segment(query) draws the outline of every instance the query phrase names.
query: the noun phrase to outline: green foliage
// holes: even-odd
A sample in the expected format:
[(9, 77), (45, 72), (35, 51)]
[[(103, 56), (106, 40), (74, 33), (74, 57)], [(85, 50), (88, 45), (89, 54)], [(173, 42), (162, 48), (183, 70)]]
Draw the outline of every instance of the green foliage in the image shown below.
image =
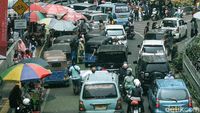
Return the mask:
[(173, 65), (175, 69), (176, 74), (177, 73), (183, 70), (182, 65), (183, 65), (182, 61), (183, 57), (183, 54), (181, 53), (177, 55), (172, 61)]

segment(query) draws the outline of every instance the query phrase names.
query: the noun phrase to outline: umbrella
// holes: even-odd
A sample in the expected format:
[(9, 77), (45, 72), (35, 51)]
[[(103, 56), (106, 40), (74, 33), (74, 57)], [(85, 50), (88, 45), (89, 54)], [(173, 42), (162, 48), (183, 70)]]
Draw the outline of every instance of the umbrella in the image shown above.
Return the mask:
[(200, 20), (200, 12), (195, 12), (197, 13), (193, 14), (193, 17)]
[(46, 11), (46, 13), (50, 15), (50, 14), (54, 15), (63, 14), (67, 13), (67, 9), (65, 8), (64, 7), (64, 6), (56, 4), (49, 4), (44, 7)]
[(63, 18), (65, 20), (70, 21), (74, 21), (74, 22), (79, 20), (82, 19), (86, 19), (86, 18), (83, 14), (79, 13), (74, 12), (76, 13), (70, 12), (66, 14)]
[(34, 63), (39, 65), (43, 67), (48, 67), (49, 65), (46, 61), (41, 58), (27, 58), (29, 59), (24, 59), (19, 62), (20, 63)]
[(71, 21), (59, 20), (52, 20), (49, 25), (49, 28), (52, 29), (56, 30), (57, 31), (73, 31), (77, 28)]
[(27, 20), (29, 21), (30, 19), (30, 22), (36, 22), (46, 17), (41, 13), (37, 11), (32, 11), (34, 12), (27, 13), (24, 15)]
[(41, 79), (46, 77), (50, 75), (51, 73), (50, 71), (36, 64), (30, 63), (26, 63), (28, 64), (18, 64), (13, 66), (9, 68), (1, 74), (2, 79), (8, 81), (19, 81), (32, 80)]
[(50, 22), (52, 21), (56, 21), (56, 19), (54, 18), (45, 18), (40, 20), (36, 23), (41, 24), (46, 24), (44, 25), (49, 26)]
[(31, 12), (32, 11), (38, 11), (42, 13), (46, 13), (46, 11), (43, 7), (36, 3), (34, 3), (35, 4), (31, 4), (29, 7)]

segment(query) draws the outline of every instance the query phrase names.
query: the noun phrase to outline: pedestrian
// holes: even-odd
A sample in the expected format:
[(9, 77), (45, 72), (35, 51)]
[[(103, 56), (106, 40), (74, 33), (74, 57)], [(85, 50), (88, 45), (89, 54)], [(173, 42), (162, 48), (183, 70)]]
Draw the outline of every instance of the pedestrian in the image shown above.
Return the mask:
[(17, 108), (18, 107), (22, 104), (22, 92), (20, 88), (20, 85), (18, 84), (17, 83), (11, 91), (9, 95), (9, 102), (10, 108), (13, 109), (11, 110), (16, 112), (14, 113), (18, 113)]
[(20, 59), (19, 60), (19, 55), (17, 51), (15, 51), (13, 59), (14, 64), (15, 64), (19, 63)]
[(197, 36), (198, 32), (198, 25), (196, 19), (197, 18), (192, 18), (191, 23), (191, 37)]
[(144, 35), (146, 35), (146, 34), (149, 30), (150, 22), (147, 22), (147, 26), (146, 24), (144, 31)]
[(21, 40), (23, 39), (19, 39), (17, 46), (17, 51), (19, 52), (23, 52), (24, 54), (26, 49), (27, 49), (23, 41)]
[(30, 42), (29, 45), (29, 50), (31, 51), (32, 55), (32, 57), (36, 57), (36, 49), (38, 44), (36, 40), (35, 41), (35, 36), (32, 36), (32, 37), (29, 42)]
[(152, 29), (157, 29), (157, 22), (153, 22), (152, 27)]
[(78, 57), (77, 61), (78, 59), (77, 63), (78, 63), (82, 62), (85, 54), (85, 42), (83, 38), (80, 38), (79, 40), (78, 53)]
[(73, 88), (74, 94), (78, 94), (80, 90), (81, 84), (80, 68), (78, 65), (77, 66), (73, 60), (72, 63), (72, 64), (69, 69), (69, 74), (72, 80), (73, 86)]
[(134, 9), (135, 21), (138, 21), (139, 19), (139, 9), (138, 5), (135, 5)]
[(172, 73), (172, 71), (171, 71), (163, 78), (166, 79), (174, 79), (174, 77)]

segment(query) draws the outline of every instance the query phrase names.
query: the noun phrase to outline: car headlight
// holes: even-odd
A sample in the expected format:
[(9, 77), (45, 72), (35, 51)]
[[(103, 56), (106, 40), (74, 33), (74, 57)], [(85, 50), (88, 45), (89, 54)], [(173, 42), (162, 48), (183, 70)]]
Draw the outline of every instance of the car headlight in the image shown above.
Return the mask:
[(149, 76), (149, 73), (145, 73), (144, 76), (147, 77)]

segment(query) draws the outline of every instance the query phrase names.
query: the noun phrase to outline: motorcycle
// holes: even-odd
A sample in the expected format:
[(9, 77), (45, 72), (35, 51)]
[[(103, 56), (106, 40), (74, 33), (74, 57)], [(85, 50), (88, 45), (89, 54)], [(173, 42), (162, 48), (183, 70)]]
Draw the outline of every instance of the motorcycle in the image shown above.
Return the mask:
[(32, 107), (33, 109), (31, 102), (32, 101), (28, 98), (24, 98), (22, 104), (21, 105), (17, 107), (17, 109), (16, 113), (32, 113)]
[(131, 101), (130, 100), (131, 104), (130, 102), (131, 106), (130, 113), (141, 113), (141, 109), (140, 105), (141, 99), (140, 97), (133, 97), (129, 96), (129, 97)]

